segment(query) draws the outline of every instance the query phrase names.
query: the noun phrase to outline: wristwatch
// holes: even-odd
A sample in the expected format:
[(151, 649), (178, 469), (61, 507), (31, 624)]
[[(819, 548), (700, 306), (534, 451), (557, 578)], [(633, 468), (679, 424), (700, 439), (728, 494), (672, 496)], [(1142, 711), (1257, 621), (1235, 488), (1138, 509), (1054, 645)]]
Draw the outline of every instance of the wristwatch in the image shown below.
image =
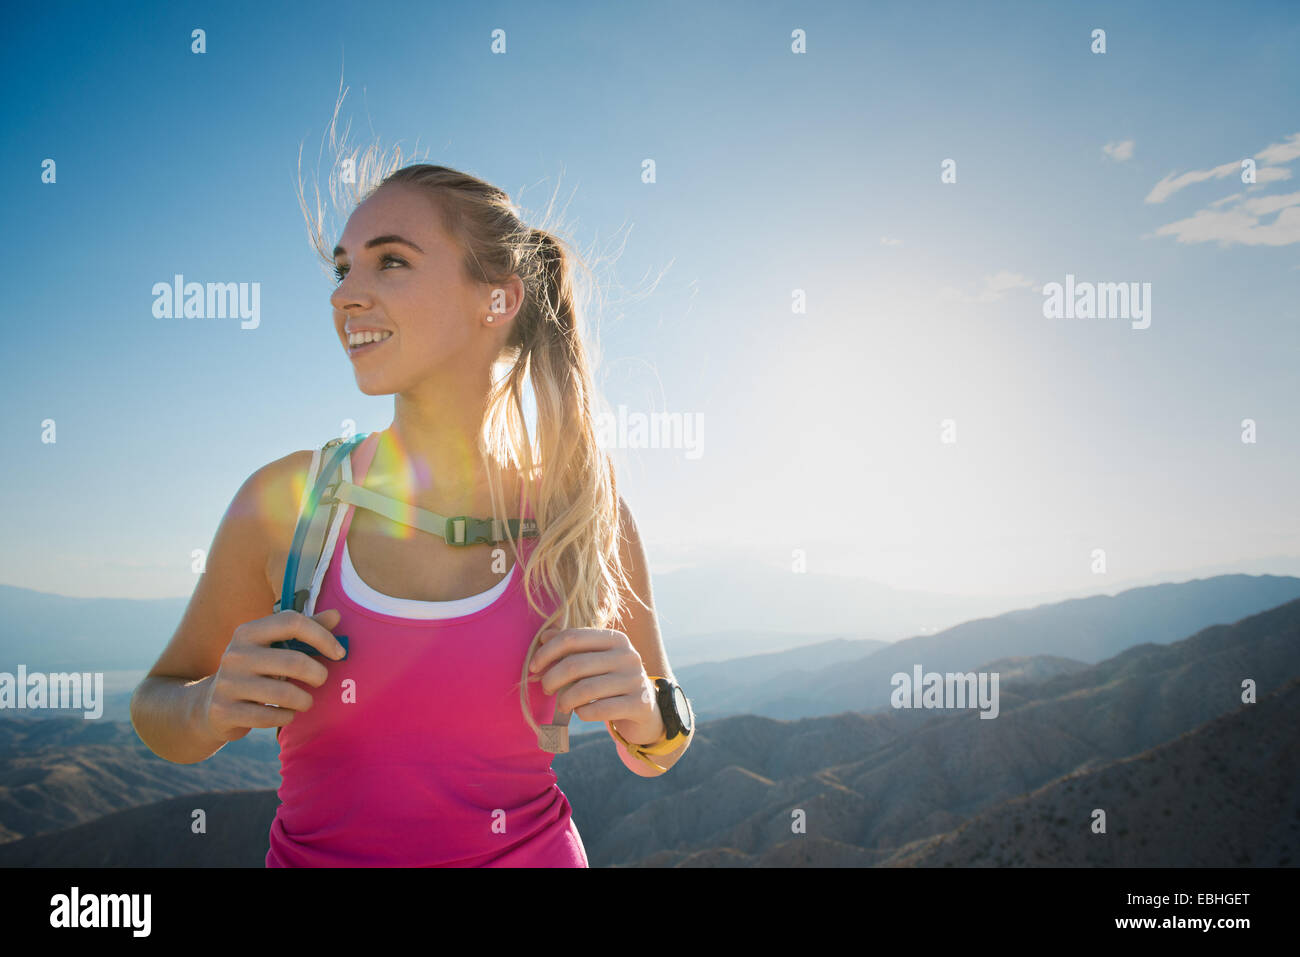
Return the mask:
[[(664, 724), (667, 741), (671, 741), (679, 735), (689, 736), (693, 732), (694, 720), (690, 704), (681, 686), (666, 678), (658, 676), (649, 676), (655, 681), (657, 698)], [(653, 750), (654, 746), (644, 749), (651, 753), (663, 753), (674, 750), (681, 742), (660, 752)]]
[(650, 676), (656, 685), (656, 696), (665, 729), (663, 737), (658, 741), (648, 745), (638, 745), (628, 742), (614, 727), (612, 722), (606, 722), (610, 731), (628, 750), (632, 755), (662, 771), (667, 769), (650, 760), (648, 755), (657, 755), (676, 751), (682, 744), (681, 737), (690, 735), (694, 728), (693, 710), (681, 686), (662, 676)]

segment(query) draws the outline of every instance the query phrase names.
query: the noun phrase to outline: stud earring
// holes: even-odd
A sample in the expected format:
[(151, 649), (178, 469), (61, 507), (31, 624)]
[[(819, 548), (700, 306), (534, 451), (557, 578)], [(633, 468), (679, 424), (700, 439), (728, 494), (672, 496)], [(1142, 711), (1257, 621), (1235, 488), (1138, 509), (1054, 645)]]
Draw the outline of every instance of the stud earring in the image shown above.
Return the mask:
[(486, 321), (490, 323), (494, 321), (494, 317), (490, 315), (486, 317)]

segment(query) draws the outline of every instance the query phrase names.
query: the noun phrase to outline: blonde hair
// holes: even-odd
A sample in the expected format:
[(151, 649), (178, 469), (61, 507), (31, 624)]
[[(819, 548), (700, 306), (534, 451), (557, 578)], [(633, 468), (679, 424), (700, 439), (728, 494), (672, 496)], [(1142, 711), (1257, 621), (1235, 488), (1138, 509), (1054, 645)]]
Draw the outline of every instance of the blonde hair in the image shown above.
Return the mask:
[[(522, 715), (540, 739), (541, 731), (531, 712), (527, 696), (528, 667), (542, 632), (549, 628), (607, 628), (622, 614), (621, 588), (635, 596), (621, 561), (619, 546), (619, 500), (613, 463), (597, 443), (592, 406), (599, 404), (583, 334), (574, 273), (585, 265), (556, 234), (524, 224), (505, 191), (474, 176), (447, 167), (424, 164), (402, 165), (400, 148), (391, 161), (384, 161), (371, 146), (358, 158), (356, 149), (336, 163), (330, 173), (330, 192), (337, 197), (340, 168), (351, 170), (353, 208), (385, 185), (402, 184), (422, 189), (432, 198), (443, 227), (463, 251), (463, 274), (474, 283), (501, 283), (518, 274), (526, 291), (506, 344), (496, 363), (509, 366), (504, 376), (492, 380), (479, 437), (479, 453), (486, 460), (514, 462), (520, 473), (526, 502), (532, 503), (539, 539), (524, 567), (524, 587), (530, 607), (545, 620), (534, 635), (522, 666), (519, 692)], [(325, 236), (318, 189), (315, 216), (308, 212), (299, 177), (299, 198), (313, 244), (329, 270), (334, 267), (331, 243)], [(535, 455), (522, 404), (522, 388), (530, 377), (536, 401), (538, 442)], [(487, 466), (495, 518), (507, 515), (498, 470)], [(534, 588), (540, 583), (556, 604), (549, 614), (535, 601)], [(505, 533), (518, 563), (521, 554), (507, 524)], [(534, 499), (532, 487), (540, 471), (540, 486)]]

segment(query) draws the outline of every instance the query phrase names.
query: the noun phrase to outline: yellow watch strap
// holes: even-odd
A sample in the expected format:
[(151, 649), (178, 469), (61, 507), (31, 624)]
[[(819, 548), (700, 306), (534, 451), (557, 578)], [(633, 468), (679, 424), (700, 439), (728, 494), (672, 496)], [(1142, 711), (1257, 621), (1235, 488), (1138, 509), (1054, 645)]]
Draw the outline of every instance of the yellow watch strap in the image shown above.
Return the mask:
[(672, 738), (661, 738), (660, 740), (649, 745), (641, 745), (635, 746), (645, 753), (656, 755), (669, 753), (678, 749), (684, 740), (684, 736), (680, 734)]
[[(679, 733), (672, 738), (668, 738), (666, 728), (659, 740), (647, 745), (640, 745), (629, 742), (614, 726), (612, 721), (605, 721), (610, 732), (619, 742), (623, 744), (630, 754), (660, 771), (667, 771), (668, 769), (651, 760), (647, 755), (656, 755), (669, 753), (678, 750), (684, 742), (685, 735)], [(669, 680), (663, 676), (649, 676), (653, 682), (660, 679)]]
[(632, 743), (622, 736), (613, 725), (612, 721), (606, 721), (607, 726), (610, 732), (627, 750), (632, 756), (653, 767), (660, 771), (667, 771), (668, 768), (659, 765), (646, 756), (646, 748)]

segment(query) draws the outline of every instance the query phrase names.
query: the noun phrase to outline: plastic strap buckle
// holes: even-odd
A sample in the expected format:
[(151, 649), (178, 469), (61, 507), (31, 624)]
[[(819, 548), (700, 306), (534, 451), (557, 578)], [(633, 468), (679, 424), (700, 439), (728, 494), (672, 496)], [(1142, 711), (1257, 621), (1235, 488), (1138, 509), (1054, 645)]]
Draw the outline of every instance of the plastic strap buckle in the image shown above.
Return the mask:
[(495, 521), (490, 519), (481, 519), (468, 516), (457, 516), (446, 519), (444, 538), (447, 544), (457, 546), (467, 546), (480, 543), (494, 544), (501, 539), (495, 533), (499, 530)]

